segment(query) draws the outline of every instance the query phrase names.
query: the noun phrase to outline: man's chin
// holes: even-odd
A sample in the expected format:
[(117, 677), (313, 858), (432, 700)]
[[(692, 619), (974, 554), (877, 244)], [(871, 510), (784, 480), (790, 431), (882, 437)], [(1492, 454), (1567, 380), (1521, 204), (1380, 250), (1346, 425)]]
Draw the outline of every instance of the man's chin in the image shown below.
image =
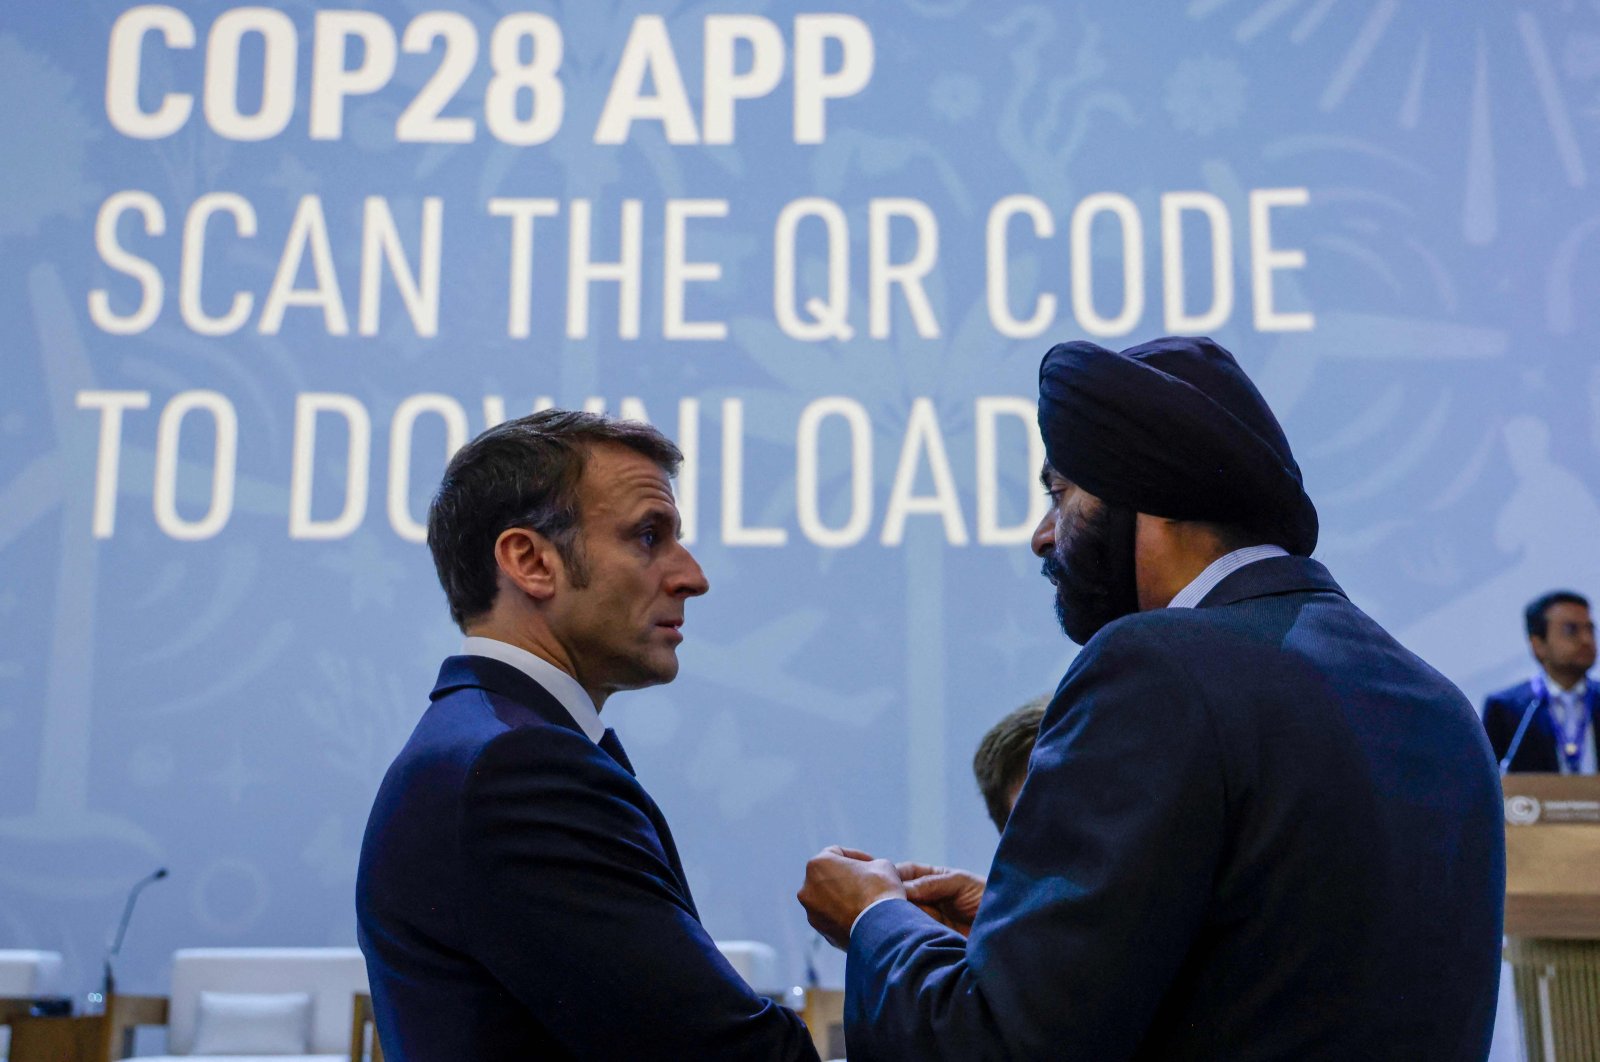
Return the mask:
[(1111, 614), (1109, 610), (1096, 610), (1071, 603), (1058, 587), (1054, 603), (1057, 620), (1066, 636), (1077, 645), (1083, 646), (1107, 625), (1127, 613)]
[(652, 647), (651, 651), (639, 661), (640, 680), (634, 688), (642, 688), (670, 683), (677, 677), (680, 666), (676, 653), (676, 646), (669, 647)]
[(1065, 602), (1058, 585), (1053, 600), (1054, 611), (1060, 628), (1071, 638), (1070, 606)]

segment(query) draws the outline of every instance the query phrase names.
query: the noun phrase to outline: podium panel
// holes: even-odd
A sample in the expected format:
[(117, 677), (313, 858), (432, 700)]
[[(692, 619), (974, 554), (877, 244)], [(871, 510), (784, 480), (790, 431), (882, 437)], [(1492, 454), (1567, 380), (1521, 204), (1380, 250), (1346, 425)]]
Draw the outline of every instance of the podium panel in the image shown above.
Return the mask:
[(1507, 865), (1506, 920), (1506, 958), (1512, 968), (1526, 1054), (1530, 1062), (1600, 1062), (1600, 776), (1522, 775), (1504, 777)]
[(1507, 865), (1506, 928), (1507, 936), (1600, 940), (1600, 776), (1523, 775), (1507, 775), (1503, 780), (1505, 806)]
[(11, 1062), (99, 1062), (110, 1058), (110, 1023), (106, 1015), (68, 1017), (21, 1017), (13, 1020), (10, 1056)]

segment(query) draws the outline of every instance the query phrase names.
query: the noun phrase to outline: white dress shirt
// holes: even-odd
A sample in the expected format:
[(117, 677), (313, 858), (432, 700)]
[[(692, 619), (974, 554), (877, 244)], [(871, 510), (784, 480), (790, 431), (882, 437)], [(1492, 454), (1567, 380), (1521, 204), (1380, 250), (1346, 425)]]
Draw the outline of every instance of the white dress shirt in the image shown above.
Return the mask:
[(474, 636), (465, 638), (459, 654), (495, 659), (520, 670), (558, 700), (585, 734), (598, 744), (605, 730), (593, 701), (587, 693), (572, 676), (544, 659), (519, 647), (491, 638)]
[[(1564, 689), (1546, 676), (1546, 684), (1551, 712), (1557, 725), (1557, 745), (1561, 745), (1565, 740), (1565, 736), (1587, 712), (1587, 681), (1581, 678), (1571, 689)], [(1577, 774), (1597, 774), (1597, 754), (1595, 728), (1592, 724), (1586, 727)], [(1572, 773), (1564, 756), (1560, 755), (1558, 750), (1558, 769), (1561, 774)]]

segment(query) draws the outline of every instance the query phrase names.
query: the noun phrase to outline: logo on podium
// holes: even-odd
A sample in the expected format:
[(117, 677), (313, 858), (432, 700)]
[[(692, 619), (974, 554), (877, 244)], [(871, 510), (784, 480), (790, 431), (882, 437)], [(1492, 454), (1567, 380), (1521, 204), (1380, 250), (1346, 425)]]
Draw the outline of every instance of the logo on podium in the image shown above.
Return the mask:
[(1535, 823), (1540, 819), (1542, 810), (1540, 802), (1536, 797), (1518, 794), (1505, 799), (1505, 818), (1507, 823), (1515, 825), (1527, 825)]

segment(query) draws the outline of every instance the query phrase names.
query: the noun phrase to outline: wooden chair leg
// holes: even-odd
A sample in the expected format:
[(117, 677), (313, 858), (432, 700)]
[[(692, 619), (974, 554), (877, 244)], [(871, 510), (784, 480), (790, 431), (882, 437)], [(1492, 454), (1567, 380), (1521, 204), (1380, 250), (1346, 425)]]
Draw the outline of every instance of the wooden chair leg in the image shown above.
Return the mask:
[[(378, 1036), (369, 993), (356, 993), (353, 998), (350, 1055), (351, 1062), (383, 1062), (382, 1048)], [(370, 1054), (368, 1054), (367, 1028), (371, 1028)]]

